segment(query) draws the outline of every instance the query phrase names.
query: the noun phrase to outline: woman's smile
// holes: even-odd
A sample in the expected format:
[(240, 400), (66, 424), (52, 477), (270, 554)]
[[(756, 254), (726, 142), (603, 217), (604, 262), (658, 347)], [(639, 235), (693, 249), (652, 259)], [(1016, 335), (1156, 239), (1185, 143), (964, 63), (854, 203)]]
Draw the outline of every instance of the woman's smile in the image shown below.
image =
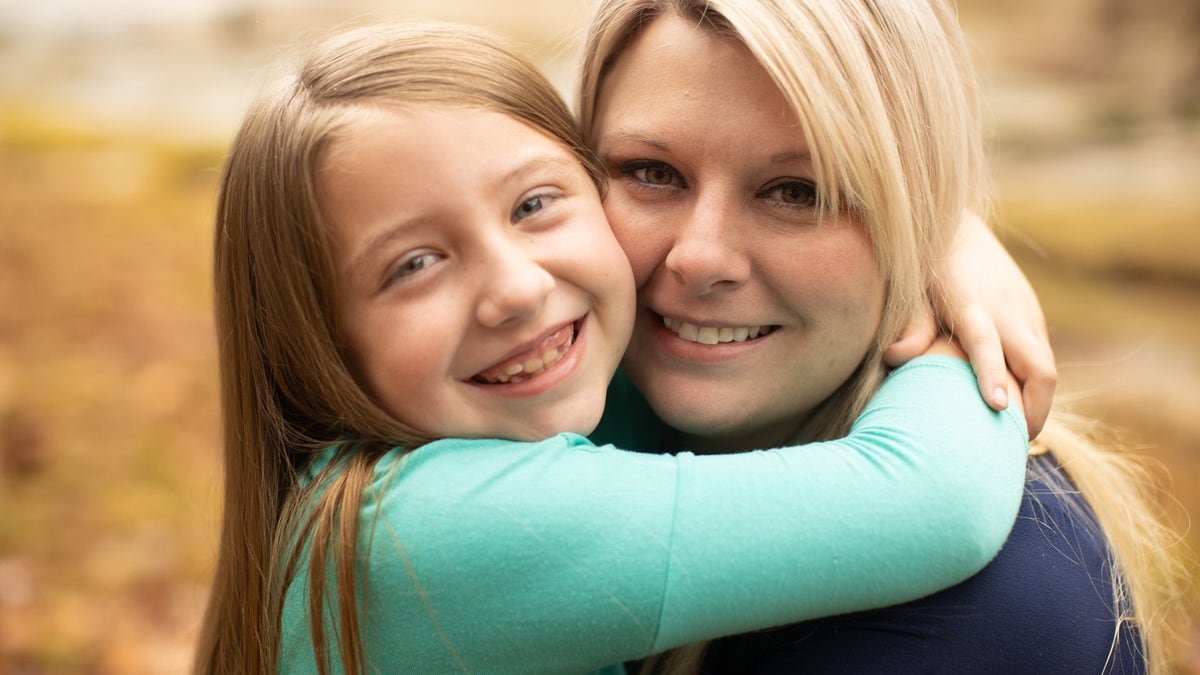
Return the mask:
[(700, 325), (666, 316), (661, 316), (664, 327), (685, 341), (709, 345), (715, 345), (728, 343), (752, 341), (765, 336), (775, 330), (777, 326), (769, 325), (734, 326), (724, 325)]
[(633, 267), (640, 307), (623, 367), (656, 413), (696, 448), (713, 439), (724, 447), (765, 447), (787, 441), (813, 410), (851, 376), (871, 347), (882, 316), (885, 285), (864, 225), (848, 212), (822, 211), (810, 149), (796, 115), (767, 73), (741, 43), (669, 14), (655, 19), (615, 58), (601, 83), (590, 135), (610, 179), (605, 199), (605, 212)]

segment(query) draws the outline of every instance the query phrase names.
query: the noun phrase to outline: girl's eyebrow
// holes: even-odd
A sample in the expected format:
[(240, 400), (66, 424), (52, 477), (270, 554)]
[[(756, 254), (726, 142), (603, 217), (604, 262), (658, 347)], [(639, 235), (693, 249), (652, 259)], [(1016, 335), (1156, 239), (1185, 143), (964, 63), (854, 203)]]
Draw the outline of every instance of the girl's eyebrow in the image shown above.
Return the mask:
[(528, 176), (544, 169), (558, 170), (563, 169), (576, 169), (581, 168), (580, 163), (572, 158), (569, 158), (559, 154), (545, 153), (538, 153), (527, 158), (505, 174), (501, 179), (500, 184), (505, 185), (520, 181)]
[(429, 219), (423, 216), (416, 216), (399, 222), (374, 235), (364, 244), (354, 256), (350, 263), (350, 274), (357, 275), (364, 268), (366, 261), (370, 254), (389, 241)]
[[(546, 153), (538, 153), (526, 158), (502, 176), (498, 184), (502, 186), (519, 182), (543, 170), (582, 170), (580, 164), (572, 159), (558, 154)], [(419, 215), (396, 223), (371, 237), (355, 254), (350, 263), (350, 274), (357, 274), (358, 270), (363, 269), (367, 259), (373, 251), (395, 238), (429, 220), (429, 216)]]

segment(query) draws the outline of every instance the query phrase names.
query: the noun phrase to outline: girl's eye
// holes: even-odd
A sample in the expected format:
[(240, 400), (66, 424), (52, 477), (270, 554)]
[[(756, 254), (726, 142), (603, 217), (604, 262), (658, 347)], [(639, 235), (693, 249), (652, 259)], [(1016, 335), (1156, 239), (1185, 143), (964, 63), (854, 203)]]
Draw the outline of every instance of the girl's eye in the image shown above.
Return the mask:
[(513, 223), (536, 213), (541, 211), (545, 204), (543, 196), (536, 196), (528, 199), (519, 204), (512, 216)]
[(441, 257), (437, 254), (430, 252), (414, 255), (404, 260), (391, 271), (386, 281), (387, 284), (403, 278), (409, 277), (434, 264), (439, 261)]
[(789, 206), (813, 207), (817, 206), (818, 196), (816, 187), (813, 182), (805, 180), (789, 180), (774, 184), (761, 192), (759, 196), (776, 201)]
[(627, 164), (622, 168), (622, 172), (638, 182), (653, 186), (670, 186), (682, 188), (687, 186), (681, 175), (674, 168), (667, 164), (655, 161), (640, 161)]

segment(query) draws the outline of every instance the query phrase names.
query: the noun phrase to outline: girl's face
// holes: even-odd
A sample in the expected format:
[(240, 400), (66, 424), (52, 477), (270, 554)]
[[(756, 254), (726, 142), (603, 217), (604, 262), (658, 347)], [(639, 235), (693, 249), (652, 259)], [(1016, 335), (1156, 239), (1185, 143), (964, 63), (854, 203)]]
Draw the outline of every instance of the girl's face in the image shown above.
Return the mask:
[(783, 443), (819, 404), (845, 382), (863, 359), (881, 322), (885, 285), (863, 225), (850, 215), (833, 215), (819, 221), (808, 145), (794, 113), (764, 70), (738, 41), (718, 36), (677, 17), (663, 16), (653, 21), (619, 56), (601, 85), (591, 139), (611, 179), (604, 205), (612, 226), (633, 266), (638, 290), (638, 312), (625, 368), (658, 414), (688, 437), (691, 448), (724, 451)]
[(629, 264), (608, 226), (594, 184), (574, 156), (554, 140), (505, 115), (476, 109), (426, 105), (401, 108), (365, 108), (354, 112), (349, 125), (330, 146), (318, 172), (318, 197), (332, 242), (341, 325), (360, 383), (396, 418), (433, 437), (494, 437), (532, 441), (561, 431), (590, 432), (602, 413), (606, 388), (628, 340), (632, 324), (634, 288)]

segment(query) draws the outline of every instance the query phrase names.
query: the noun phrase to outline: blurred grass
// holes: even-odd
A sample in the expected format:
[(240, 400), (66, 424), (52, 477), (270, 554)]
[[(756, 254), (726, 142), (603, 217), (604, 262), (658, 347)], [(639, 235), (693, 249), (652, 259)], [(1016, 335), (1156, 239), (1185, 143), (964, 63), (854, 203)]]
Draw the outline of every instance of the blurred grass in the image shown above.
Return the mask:
[(0, 555), (0, 673), (184, 673), (213, 554), (218, 482), (215, 359), (208, 288), (210, 223), (220, 150), (209, 147), (187, 147), (146, 137), (93, 134), (45, 112), (8, 108), (0, 111), (0, 203), (4, 204), (0, 251)]
[(1134, 281), (1160, 282), (1163, 287), (1176, 286), (1200, 290), (1200, 228), (1194, 218), (1200, 218), (1200, 193), (1191, 193), (1166, 201), (1152, 202), (1131, 208), (1123, 195), (1105, 195), (1082, 202), (1078, 199), (1053, 202), (1013, 199), (1005, 201), (1003, 209), (1008, 221), (1023, 223), (1029, 231), (1031, 251), (1040, 251), (1045, 258), (1065, 261), (1066, 265), (1097, 276)]
[[(223, 147), (129, 132), (89, 131), (85, 121), (10, 104), (0, 107), (0, 480), (0, 673), (185, 673), (214, 555), (219, 482), (218, 419), (210, 291), (211, 221)], [(1117, 191), (1055, 190), (1051, 194), (1015, 189), (998, 211), (1011, 246), (1040, 291), (1057, 345), (1065, 390), (1088, 393), (1083, 406), (1125, 430), (1127, 439), (1162, 463), (1182, 508), (1174, 511), (1181, 529), (1200, 514), (1200, 349), (1200, 198), (1174, 189), (1170, 199), (1144, 200)], [(1200, 551), (1195, 529), (1186, 536), (1191, 551)]]

